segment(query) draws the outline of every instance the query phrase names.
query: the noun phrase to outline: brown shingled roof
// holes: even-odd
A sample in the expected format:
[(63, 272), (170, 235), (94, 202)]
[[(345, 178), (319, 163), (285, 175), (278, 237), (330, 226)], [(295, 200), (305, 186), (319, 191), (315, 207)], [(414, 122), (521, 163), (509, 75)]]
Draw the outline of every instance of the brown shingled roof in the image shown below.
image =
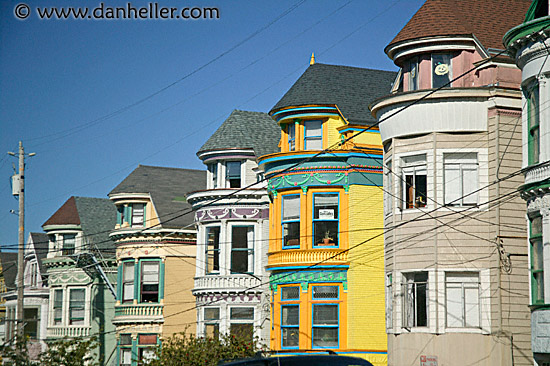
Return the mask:
[(427, 0), (411, 19), (386, 48), (386, 53), (390, 46), (403, 41), (427, 37), (438, 36), (474, 35), (485, 48), (504, 49), (502, 38), (509, 29), (523, 22), (524, 15), (531, 4), (531, 0)]
[(68, 199), (42, 226), (55, 225), (81, 225), (80, 219), (76, 205), (75, 197), (73, 196)]

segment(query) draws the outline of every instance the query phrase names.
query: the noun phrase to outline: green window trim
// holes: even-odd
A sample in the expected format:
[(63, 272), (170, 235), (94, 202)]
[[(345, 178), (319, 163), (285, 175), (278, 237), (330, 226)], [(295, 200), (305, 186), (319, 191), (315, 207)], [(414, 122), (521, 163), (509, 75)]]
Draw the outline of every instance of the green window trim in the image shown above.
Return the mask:
[(530, 253), (530, 266), (531, 288), (531, 305), (541, 305), (545, 304), (544, 297), (544, 280), (543, 257), (543, 247), (542, 243), (543, 239), (542, 230), (542, 216), (535, 216), (529, 218), (529, 231)]
[[(134, 279), (133, 300), (140, 304), (146, 303), (156, 304), (160, 303), (164, 298), (164, 287), (165, 267), (165, 263), (159, 258), (144, 258), (137, 261), (137, 262), (133, 259), (121, 261), (117, 269), (117, 280), (118, 278), (117, 291), (118, 299), (121, 304), (123, 303), (123, 269), (125, 263), (134, 263)], [(146, 262), (159, 262), (158, 275), (158, 302), (141, 302), (141, 296), (142, 281), (141, 277), (142, 271), (141, 272), (142, 264)], [(126, 305), (130, 305), (127, 301)]]
[(530, 165), (537, 164), (540, 159), (540, 120), (539, 109), (540, 103), (539, 84), (535, 83), (526, 93), (527, 101), (528, 136), (528, 164)]

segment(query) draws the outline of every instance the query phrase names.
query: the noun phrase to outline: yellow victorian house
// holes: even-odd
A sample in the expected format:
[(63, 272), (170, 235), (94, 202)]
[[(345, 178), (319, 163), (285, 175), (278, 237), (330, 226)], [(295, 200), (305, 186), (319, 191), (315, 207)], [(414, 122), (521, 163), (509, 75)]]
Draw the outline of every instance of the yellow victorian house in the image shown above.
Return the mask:
[(272, 200), (270, 207), (270, 235), (267, 268), (269, 272), (272, 303), (270, 346), (272, 350), (291, 353), (316, 352), (331, 350), (364, 358), (376, 365), (385, 365), (387, 361), (387, 345), (384, 320), (384, 289), (382, 157), (383, 151), (379, 130), (372, 128), (347, 141), (349, 137), (376, 124), (367, 107), (369, 102), (390, 92), (397, 73), (393, 72), (313, 63), (269, 113), (281, 128), (280, 152), (260, 157), (259, 163), (268, 179), (268, 191)]

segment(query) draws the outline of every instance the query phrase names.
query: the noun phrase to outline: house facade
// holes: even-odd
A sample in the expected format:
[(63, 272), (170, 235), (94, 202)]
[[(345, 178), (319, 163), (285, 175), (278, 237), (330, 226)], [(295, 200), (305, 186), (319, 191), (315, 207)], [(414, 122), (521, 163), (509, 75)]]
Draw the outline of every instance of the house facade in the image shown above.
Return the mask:
[(522, 72), (521, 84), (523, 113), (522, 122), (523, 139), (522, 144), (523, 157), (522, 162), (525, 178), (521, 190), (522, 197), (527, 203), (529, 261), (530, 283), (531, 333), (531, 344), (534, 358), (539, 365), (550, 364), (550, 340), (548, 336), (550, 329), (547, 320), (550, 316), (550, 244), (550, 194), (548, 181), (550, 177), (550, 117), (550, 62), (548, 62), (550, 45), (550, 15), (547, 1), (536, 0), (532, 2), (523, 23), (511, 29), (503, 38), (509, 52)]
[(235, 110), (199, 150), (197, 155), (208, 168), (206, 190), (195, 192), (188, 196), (188, 200), (193, 206), (197, 228), (197, 255), (195, 279), (193, 293), (196, 297), (198, 336), (217, 337), (221, 333), (256, 339), (262, 344), (269, 345), (269, 311), (270, 299), (266, 272), (269, 222), (269, 202), (265, 183), (258, 183), (257, 157), (278, 151), (280, 128), (266, 113)]
[(71, 338), (81, 338), (96, 337), (98, 341), (98, 349), (93, 358), (102, 365), (112, 364), (116, 347), (113, 323), (115, 297), (112, 288), (116, 281), (116, 266), (114, 258), (114, 244), (109, 238), (108, 234), (116, 219), (116, 211), (114, 205), (108, 199), (72, 196), (41, 226), (48, 237), (47, 256), (41, 261), (47, 276), (49, 293), (46, 342)]
[(397, 73), (392, 72), (322, 64), (315, 64), (312, 59), (312, 64), (269, 113), (281, 128), (280, 153), (261, 156), (259, 163), (268, 181), (268, 192), (272, 199), (270, 206), (269, 243), (267, 268), (270, 275), (271, 304), (270, 349), (288, 353), (319, 352), (329, 349), (345, 354), (350, 353), (367, 359), (376, 365), (386, 365), (387, 358), (384, 322), (383, 222), (382, 209), (382, 148), (379, 131), (374, 127), (347, 141), (354, 134), (376, 123), (367, 108), (368, 102), (389, 92)]
[(191, 206), (187, 202), (187, 192), (203, 189), (206, 181), (206, 171), (140, 165), (108, 194), (116, 209), (116, 219), (111, 228), (110, 238), (116, 243), (116, 256), (118, 272), (117, 293), (113, 323), (116, 327), (117, 348), (116, 357), (118, 365), (132, 366), (153, 355), (154, 347), (160, 344), (162, 338), (183, 331), (195, 334), (195, 322), (194, 299), (192, 292), (195, 269), (196, 233)]
[(463, 364), (490, 365), (529, 365), (533, 362), (530, 356), (527, 257), (523, 204), (516, 191), (520, 183), (521, 155), (521, 113), (520, 72), (502, 50), (502, 36), (512, 25), (517, 23), (531, 2), (522, 0), (498, 1), (494, 0), (472, 1), (428, 0), (384, 50), (400, 69), (400, 77), (391, 94), (372, 103), (371, 108), (379, 121), (384, 151), (385, 226), (386, 324), (390, 365), (415, 364), (434, 360), (440, 364), (455, 364), (457, 359)]

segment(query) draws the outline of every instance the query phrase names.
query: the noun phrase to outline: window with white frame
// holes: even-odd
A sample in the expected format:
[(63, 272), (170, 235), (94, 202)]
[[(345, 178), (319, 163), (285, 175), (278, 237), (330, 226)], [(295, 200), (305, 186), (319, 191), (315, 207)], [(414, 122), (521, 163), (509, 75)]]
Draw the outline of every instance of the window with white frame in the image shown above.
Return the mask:
[(62, 255), (65, 256), (72, 255), (75, 253), (76, 235), (77, 234), (62, 234)]
[(392, 212), (393, 204), (393, 181), (394, 183), (393, 177), (392, 164), (391, 160), (386, 161), (385, 182), (386, 186), (385, 195), (385, 213), (388, 214)]
[(39, 308), (24, 308), (24, 336), (29, 339), (34, 339), (34, 340), (38, 338), (39, 324)]
[(31, 263), (30, 261), (30, 286), (35, 287), (38, 285), (38, 264), (36, 261), (32, 261)]
[(240, 338), (245, 340), (252, 341), (253, 337), (254, 308), (250, 307), (230, 307), (230, 335)]
[(304, 150), (322, 150), (322, 124), (323, 122), (319, 120), (313, 121), (304, 121)]
[(402, 319), (404, 328), (425, 327), (428, 325), (428, 304), (427, 300), (428, 290), (428, 272), (416, 272), (404, 274), (404, 283), (402, 284), (403, 304), (403, 315)]
[(295, 139), (296, 135), (296, 126), (294, 122), (292, 122), (287, 125), (288, 145), (288, 147), (289, 151), (295, 151), (296, 147), (296, 143)]
[(535, 83), (527, 93), (527, 111), (528, 133), (528, 164), (535, 164), (539, 162), (540, 148), (540, 113), (539, 84)]
[(466, 327), (473, 328), (480, 328), (480, 285), (478, 273), (458, 273), (448, 272), (445, 277), (446, 285), (446, 326), (449, 328), (462, 328)]
[(542, 221), (542, 217), (537, 211), (536, 215), (531, 214), (529, 217), (529, 229), (530, 255), (531, 289), (531, 304), (545, 304), (544, 295), (544, 263), (543, 244)]
[(232, 226), (231, 253), (231, 273), (252, 273), (254, 270), (253, 266), (254, 242), (254, 226)]
[(54, 289), (54, 294), (53, 299), (54, 299), (52, 307), (53, 309), (53, 315), (52, 324), (54, 325), (58, 325), (62, 324), (63, 320), (63, 289)]
[(283, 243), (283, 249), (294, 248), (299, 248), (300, 244), (300, 194), (282, 195), (282, 221)]
[(206, 248), (205, 252), (206, 262), (206, 274), (219, 273), (220, 269), (219, 261), (220, 259), (220, 229), (219, 225), (214, 227), (206, 227)]
[(132, 366), (132, 339), (130, 334), (121, 334), (119, 339), (120, 359), (119, 366)]
[(418, 72), (419, 66), (418, 57), (414, 57), (410, 59), (409, 64), (409, 77), (408, 90), (411, 91), (417, 90), (419, 87), (419, 83)]
[(401, 189), (401, 199), (402, 199), (406, 209), (425, 207), (427, 203), (427, 173), (426, 154), (421, 154), (402, 158), (402, 179), (400, 183)]
[(218, 188), (218, 182), (217, 178), (218, 172), (218, 166), (217, 162), (209, 164), (207, 166), (210, 177), (210, 185), (212, 189)]
[(387, 273), (386, 276), (386, 329), (390, 329), (393, 328), (393, 278), (392, 273)]
[(241, 161), (227, 161), (226, 164), (226, 176), (227, 188), (241, 188)]
[(339, 228), (339, 197), (338, 193), (313, 193), (313, 224), (314, 246), (338, 246)]
[(220, 308), (215, 307), (209, 307), (203, 309), (204, 321), (204, 335), (209, 338), (218, 339), (219, 337)]
[(141, 261), (141, 275), (140, 298), (140, 303), (159, 303), (159, 269), (160, 263), (157, 259), (152, 261)]
[(478, 204), (478, 198), (479, 178), (477, 153), (444, 153), (444, 204), (450, 206), (472, 206)]
[(125, 303), (129, 302), (133, 302), (134, 297), (134, 293), (135, 283), (134, 285), (135, 277), (135, 261), (129, 261), (123, 262), (122, 269), (122, 302)]
[(69, 325), (84, 325), (85, 319), (85, 301), (86, 289), (82, 288), (77, 289), (69, 289)]
[(145, 205), (142, 203), (133, 203), (131, 206), (132, 213), (131, 215), (132, 219), (131, 226), (134, 227), (143, 227), (145, 223), (144, 221), (145, 215)]
[(451, 54), (441, 53), (432, 54), (431, 58), (432, 64), (432, 88), (438, 88), (443, 86), (450, 82), (452, 78), (452, 74), (451, 61), (452, 57)]

